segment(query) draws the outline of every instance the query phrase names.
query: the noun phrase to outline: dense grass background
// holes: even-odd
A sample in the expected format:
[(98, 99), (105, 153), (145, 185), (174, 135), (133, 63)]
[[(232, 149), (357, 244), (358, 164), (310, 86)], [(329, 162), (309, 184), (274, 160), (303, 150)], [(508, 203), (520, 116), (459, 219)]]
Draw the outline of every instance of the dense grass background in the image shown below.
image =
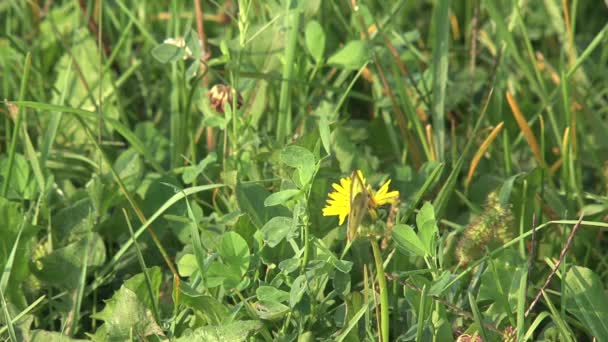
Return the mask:
[[(284, 0), (190, 1), (81, 0), (77, 1), (7, 1), (0, 2), (0, 177), (0, 339), (13, 341), (128, 340), (238, 341), (387, 340), (515, 340), (608, 341), (608, 260), (606, 236), (608, 207), (608, 8), (603, 2), (575, 0), (359, 1)], [(358, 239), (347, 245), (345, 226), (320, 213), (332, 185), (358, 168), (373, 188), (391, 178), (391, 189), (400, 190), (400, 204), (377, 210), (377, 221), (365, 220)]]

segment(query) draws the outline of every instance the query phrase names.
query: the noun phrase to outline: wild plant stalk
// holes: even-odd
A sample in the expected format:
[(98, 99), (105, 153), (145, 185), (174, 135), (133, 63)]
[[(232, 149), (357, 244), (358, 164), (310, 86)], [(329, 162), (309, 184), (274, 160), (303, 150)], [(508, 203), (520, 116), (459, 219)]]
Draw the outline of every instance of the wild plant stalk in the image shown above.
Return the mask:
[(380, 331), (381, 341), (385, 342), (389, 342), (389, 310), (388, 291), (386, 279), (381, 252), (378, 243), (376, 239), (372, 238), (370, 241), (372, 246), (376, 269), (378, 281), (378, 285), (380, 294), (380, 317), (381, 327)]

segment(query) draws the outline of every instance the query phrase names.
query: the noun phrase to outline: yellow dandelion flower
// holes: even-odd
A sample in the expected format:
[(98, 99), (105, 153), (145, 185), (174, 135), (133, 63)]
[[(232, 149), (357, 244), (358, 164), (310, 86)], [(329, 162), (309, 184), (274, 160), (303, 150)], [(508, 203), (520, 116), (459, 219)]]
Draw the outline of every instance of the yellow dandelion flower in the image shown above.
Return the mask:
[[(335, 191), (329, 193), (326, 205), (322, 210), (323, 216), (339, 216), (339, 225), (343, 224), (350, 211), (352, 181), (351, 177), (345, 177), (340, 179), (339, 184), (335, 183), (331, 185)], [(363, 175), (360, 170), (358, 172), (360, 177), (364, 181)]]
[(358, 170), (349, 177), (345, 177), (340, 179), (339, 183), (331, 184), (334, 191), (329, 193), (326, 205), (322, 210), (323, 216), (338, 216), (340, 225), (344, 223), (345, 219), (352, 214), (351, 205), (359, 193), (364, 193), (369, 199), (365, 201), (356, 201), (359, 203), (366, 203), (369, 209), (373, 209), (386, 204), (391, 204), (398, 200), (399, 196), (399, 191), (389, 191), (390, 180), (384, 183), (376, 193), (367, 183), (362, 171)]
[(373, 193), (372, 191), (372, 200), (375, 206), (381, 206), (387, 204), (393, 204), (399, 197), (399, 191), (388, 191), (391, 180), (390, 179), (384, 183), (377, 192)]

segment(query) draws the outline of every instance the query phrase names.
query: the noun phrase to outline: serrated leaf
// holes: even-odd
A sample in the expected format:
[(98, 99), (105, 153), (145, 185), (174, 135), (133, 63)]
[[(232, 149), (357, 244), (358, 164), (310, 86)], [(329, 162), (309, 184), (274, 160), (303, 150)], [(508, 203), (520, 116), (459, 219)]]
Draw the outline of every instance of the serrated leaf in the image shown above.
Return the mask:
[(150, 280), (151, 289), (148, 287), (145, 276), (143, 272), (135, 275), (124, 282), (123, 286), (134, 292), (140, 302), (150, 309), (154, 308), (153, 302), (158, 303), (159, 297), (159, 293), (162, 281), (162, 273), (160, 267), (156, 266), (146, 269), (149, 276)]
[(101, 340), (129, 340), (130, 336), (139, 336), (143, 337), (155, 335), (158, 336), (164, 336), (161, 328), (155, 321), (152, 313), (138, 298), (137, 294), (123, 285), (106, 304), (103, 310), (91, 316), (104, 321), (103, 329), (99, 328), (95, 335), (96, 339)]

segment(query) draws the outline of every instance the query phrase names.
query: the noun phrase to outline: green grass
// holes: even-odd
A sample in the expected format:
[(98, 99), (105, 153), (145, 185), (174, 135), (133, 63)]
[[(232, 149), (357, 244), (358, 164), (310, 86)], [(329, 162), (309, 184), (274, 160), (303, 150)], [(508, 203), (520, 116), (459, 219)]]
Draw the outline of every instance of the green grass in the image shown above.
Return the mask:
[[(608, 208), (608, 7), (587, 1), (328, 1), (278, 0), (200, 1), (200, 13), (193, 1), (86, 0), (66, 1), (4, 1), (0, 5), (0, 341), (134, 340), (217, 341), (449, 341), (470, 335), (487, 341), (586, 340), (608, 341), (608, 259), (606, 238)], [(333, 185), (355, 170), (362, 170), (367, 184), (376, 191), (390, 178), (390, 190), (399, 191), (399, 200), (376, 207), (381, 194), (360, 190), (344, 202), (354, 208), (341, 226), (337, 217), (321, 214)], [(357, 238), (347, 240), (348, 228)]]

